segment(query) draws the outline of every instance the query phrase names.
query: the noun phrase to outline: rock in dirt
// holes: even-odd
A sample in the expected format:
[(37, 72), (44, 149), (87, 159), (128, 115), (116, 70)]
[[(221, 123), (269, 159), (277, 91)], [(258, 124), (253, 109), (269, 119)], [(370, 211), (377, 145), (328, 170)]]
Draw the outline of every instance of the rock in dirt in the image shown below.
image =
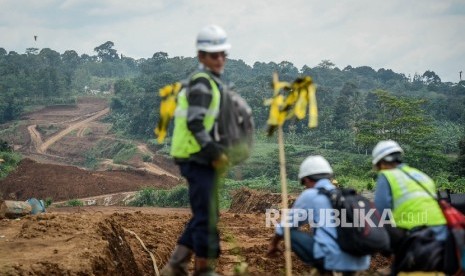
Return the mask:
[(18, 201), (4, 200), (6, 201), (0, 202), (0, 218), (10, 218), (8, 219), (18, 218), (30, 214), (32, 210), (32, 207), (28, 202)]

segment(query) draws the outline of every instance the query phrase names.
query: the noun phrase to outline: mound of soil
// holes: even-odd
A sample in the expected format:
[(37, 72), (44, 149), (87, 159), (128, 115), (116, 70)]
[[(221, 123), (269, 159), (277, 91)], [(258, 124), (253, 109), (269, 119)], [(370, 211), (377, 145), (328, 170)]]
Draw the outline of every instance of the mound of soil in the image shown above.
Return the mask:
[[(232, 199), (229, 211), (235, 213), (259, 213), (264, 214), (266, 211), (266, 209), (277, 209), (281, 208), (281, 194), (275, 193), (270, 193), (262, 191), (254, 190), (247, 188), (242, 188), (233, 192)], [(292, 206), (293, 202), (295, 201), (296, 197), (292, 195), (288, 195), (288, 206)]]
[[(177, 237), (182, 229), (184, 221), (188, 219), (188, 214), (180, 215), (163, 215), (163, 220), (159, 214), (144, 215), (139, 212), (107, 215), (100, 212), (85, 211), (71, 215), (60, 213), (24, 217), (21, 221), (7, 220), (0, 221), (0, 229), (3, 235), (0, 244), (4, 250), (0, 251), (0, 270), (2, 275), (154, 275), (153, 262), (134, 234), (138, 236), (154, 255), (157, 265), (166, 263)], [(170, 231), (165, 231), (165, 227), (169, 227)]]
[(25, 200), (32, 197), (42, 199), (51, 198), (55, 201), (60, 201), (79, 198), (123, 192), (136, 191), (144, 187), (165, 188), (169, 188), (178, 185), (179, 181), (171, 177), (164, 175), (155, 175), (142, 171), (126, 170), (128, 171), (89, 171), (71, 166), (63, 166), (59, 165), (38, 163), (30, 159), (23, 159), (15, 171), (11, 173), (4, 179), (0, 181), (0, 193), (4, 199), (8, 199)]

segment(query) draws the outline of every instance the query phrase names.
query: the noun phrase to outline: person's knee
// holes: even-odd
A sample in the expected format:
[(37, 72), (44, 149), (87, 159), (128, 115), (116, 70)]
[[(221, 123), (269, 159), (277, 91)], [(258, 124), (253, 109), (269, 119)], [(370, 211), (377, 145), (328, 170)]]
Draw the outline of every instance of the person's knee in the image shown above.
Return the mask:
[(312, 245), (313, 243), (313, 237), (308, 233), (293, 229), (290, 232), (291, 243), (294, 243)]

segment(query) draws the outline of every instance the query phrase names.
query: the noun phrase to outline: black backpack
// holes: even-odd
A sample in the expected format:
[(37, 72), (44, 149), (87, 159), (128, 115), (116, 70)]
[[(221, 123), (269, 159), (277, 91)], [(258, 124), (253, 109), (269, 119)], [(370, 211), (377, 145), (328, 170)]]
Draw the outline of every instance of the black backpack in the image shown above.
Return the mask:
[[(334, 189), (330, 191), (319, 187), (319, 193), (327, 196), (329, 199), (333, 208), (339, 211), (341, 215), (344, 211), (346, 215), (345, 222), (354, 224), (350, 227), (344, 227), (340, 223), (337, 227), (337, 239), (322, 228), (318, 228), (326, 232), (329, 236), (335, 240), (343, 251), (352, 255), (357, 256), (370, 255), (379, 252), (384, 253), (389, 252), (390, 246), (390, 241), (388, 233), (385, 228), (379, 225), (380, 217), (372, 202), (352, 189)], [(362, 213), (362, 209), (366, 218), (371, 220), (376, 227), (372, 227), (369, 223), (354, 223), (354, 212)]]

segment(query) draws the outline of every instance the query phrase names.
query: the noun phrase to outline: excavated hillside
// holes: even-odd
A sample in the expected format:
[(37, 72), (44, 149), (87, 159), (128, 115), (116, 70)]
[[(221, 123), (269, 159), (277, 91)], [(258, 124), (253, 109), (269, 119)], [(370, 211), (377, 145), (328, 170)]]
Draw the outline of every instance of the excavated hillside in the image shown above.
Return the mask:
[(93, 171), (85, 170), (72, 166), (68, 166), (38, 163), (30, 159), (23, 159), (16, 170), (4, 179), (0, 181), (0, 191), (4, 196), (5, 199), (12, 198), (19, 200), (25, 200), (32, 197), (41, 199), (50, 198), (54, 201), (61, 201), (110, 194), (133, 191), (137, 191), (143, 188), (148, 187), (167, 189), (180, 183), (178, 179), (165, 175), (155, 175), (142, 170), (98, 171)]

